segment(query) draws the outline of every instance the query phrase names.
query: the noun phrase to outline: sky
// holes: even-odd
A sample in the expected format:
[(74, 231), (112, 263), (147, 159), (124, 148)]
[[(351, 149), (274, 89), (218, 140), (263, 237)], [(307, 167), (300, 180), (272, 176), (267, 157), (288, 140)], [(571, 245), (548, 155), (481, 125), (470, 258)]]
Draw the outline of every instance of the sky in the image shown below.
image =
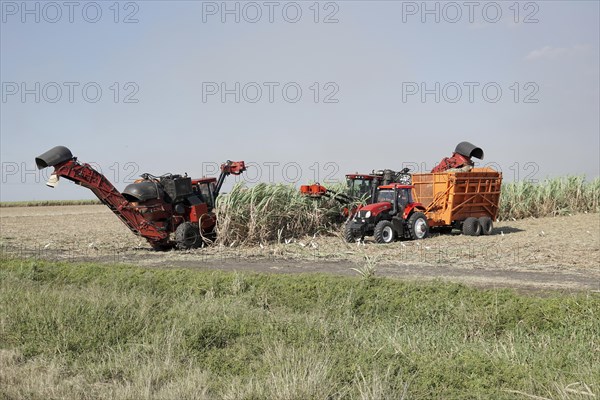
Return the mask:
[(80, 161), (92, 164), (121, 190), (141, 173), (187, 173), (193, 177), (214, 175), (219, 164), (227, 160), (245, 160), (249, 169), (242, 177), (229, 179), (225, 189), (240, 179), (251, 185), (261, 182), (322, 183), (343, 179), (345, 173), (368, 173), (374, 169), (410, 167), (414, 172), (428, 172), (461, 141), (469, 141), (484, 149), (485, 158), (477, 164), (501, 170), (506, 181), (524, 180), (537, 181), (564, 175), (585, 175), (589, 180), (600, 174), (599, 5), (597, 1), (474, 2), (350, 1), (122, 1), (72, 2), (0, 1), (0, 155), (2, 167), (0, 201), (94, 198), (91, 192), (64, 180), (53, 190), (44, 184), (52, 170), (36, 171), (34, 157), (57, 145), (67, 146)]

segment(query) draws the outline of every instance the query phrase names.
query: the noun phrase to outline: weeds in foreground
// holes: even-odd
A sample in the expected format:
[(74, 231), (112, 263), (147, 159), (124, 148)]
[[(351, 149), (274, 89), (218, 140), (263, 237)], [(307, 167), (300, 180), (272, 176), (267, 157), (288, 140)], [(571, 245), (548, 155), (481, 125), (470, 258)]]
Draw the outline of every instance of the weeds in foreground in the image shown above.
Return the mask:
[(555, 399), (590, 399), (600, 395), (600, 356), (598, 350), (600, 333), (600, 298), (595, 294), (573, 294), (549, 293), (540, 298), (515, 294), (508, 290), (479, 290), (456, 284), (403, 282), (374, 277), (365, 285), (363, 279), (331, 276), (229, 273), (217, 271), (162, 270), (113, 265), (56, 263), (31, 260), (0, 259), (0, 398), (189, 399), (276, 399), (479, 398), (512, 399), (516, 396)]
[(375, 277), (376, 270), (376, 266), (379, 261), (379, 255), (369, 256), (364, 253), (364, 264), (357, 268), (350, 268), (359, 274), (362, 278), (367, 280), (371, 279)]

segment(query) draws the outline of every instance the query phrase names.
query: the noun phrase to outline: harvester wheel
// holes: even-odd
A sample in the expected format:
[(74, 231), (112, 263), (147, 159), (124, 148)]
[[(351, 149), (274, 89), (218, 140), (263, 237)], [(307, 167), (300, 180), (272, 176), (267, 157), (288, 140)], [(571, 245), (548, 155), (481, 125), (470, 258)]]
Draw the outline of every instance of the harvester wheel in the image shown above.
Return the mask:
[(202, 241), (198, 225), (190, 222), (183, 222), (176, 228), (175, 235), (175, 239), (178, 249), (187, 249), (196, 248), (201, 245)]
[(482, 233), (482, 228), (480, 224), (478, 219), (474, 217), (468, 217), (468, 218), (464, 220), (462, 229), (463, 233), (463, 234), (471, 236), (478, 236)]
[(407, 228), (410, 239), (415, 240), (423, 239), (427, 237), (429, 233), (429, 227), (427, 222), (427, 218), (424, 213), (418, 212), (414, 212), (409, 218), (407, 222)]
[(391, 221), (384, 220), (377, 223), (374, 229), (374, 237), (377, 243), (390, 243), (394, 241), (396, 237), (396, 234), (394, 230)]
[(349, 243), (353, 243), (356, 242), (357, 239), (350, 228), (350, 223), (346, 223), (344, 227), (344, 237), (345, 241)]
[(489, 217), (480, 217), (478, 221), (482, 229), (482, 234), (485, 235), (489, 235), (492, 233), (493, 227), (493, 223), (491, 218)]

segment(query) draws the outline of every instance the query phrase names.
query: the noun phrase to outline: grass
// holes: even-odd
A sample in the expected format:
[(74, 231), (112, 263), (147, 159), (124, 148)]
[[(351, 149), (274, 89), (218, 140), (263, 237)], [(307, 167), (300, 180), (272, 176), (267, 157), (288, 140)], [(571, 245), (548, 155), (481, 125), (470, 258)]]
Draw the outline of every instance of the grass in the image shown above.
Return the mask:
[(523, 296), (508, 290), (479, 290), (456, 284), (403, 282), (371, 276), (367, 279), (318, 275), (249, 274), (195, 270), (150, 269), (119, 265), (73, 264), (3, 258), (0, 269), (0, 398), (56, 399), (63, 398), (102, 399), (378, 399), (483, 398), (506, 399), (523, 398), (592, 399), (600, 395), (600, 296), (592, 293), (571, 294), (549, 293), (542, 297)]
[(102, 204), (100, 200), (94, 199), (88, 200), (38, 200), (24, 201), (4, 202), (0, 202), (0, 207), (26, 207), (49, 206), (57, 206), (80, 205), (97, 205)]

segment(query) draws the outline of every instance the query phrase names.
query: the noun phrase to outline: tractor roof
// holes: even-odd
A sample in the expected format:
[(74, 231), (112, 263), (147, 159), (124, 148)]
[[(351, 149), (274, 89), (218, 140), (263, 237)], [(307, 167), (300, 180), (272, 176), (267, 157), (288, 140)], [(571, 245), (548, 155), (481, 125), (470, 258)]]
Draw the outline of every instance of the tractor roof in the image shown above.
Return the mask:
[(372, 180), (376, 178), (378, 178), (378, 176), (366, 174), (361, 174), (355, 173), (357, 174), (348, 174), (347, 173), (346, 178), (351, 179), (357, 179)]
[(403, 189), (403, 188), (407, 189), (411, 189), (415, 186), (411, 185), (408, 185), (396, 183), (391, 183), (393, 184), (383, 185), (378, 187), (378, 189), (389, 189), (393, 190), (394, 188)]

